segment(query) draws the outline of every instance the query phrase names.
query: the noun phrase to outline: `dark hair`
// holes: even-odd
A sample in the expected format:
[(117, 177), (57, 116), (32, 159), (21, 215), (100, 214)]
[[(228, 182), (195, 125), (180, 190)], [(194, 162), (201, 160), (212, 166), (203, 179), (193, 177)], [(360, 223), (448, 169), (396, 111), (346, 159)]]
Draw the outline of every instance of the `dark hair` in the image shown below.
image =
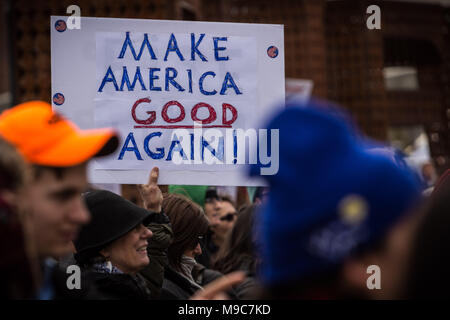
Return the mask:
[(34, 164), (32, 165), (33, 173), (33, 177), (35, 180), (39, 180), (43, 173), (47, 171), (48, 172), (49, 172), (55, 176), (57, 180), (62, 180), (69, 169), (75, 168), (83, 166), (87, 164), (87, 162), (83, 162), (72, 166), (62, 167), (46, 166)]
[(181, 260), (182, 256), (186, 250), (194, 249), (197, 246), (199, 237), (203, 236), (207, 233), (209, 225), (208, 221), (201, 207), (183, 195), (175, 194), (166, 194), (163, 199), (162, 208), (170, 220), (174, 236), (173, 242), (168, 249), (168, 254), (169, 264), (178, 271), (181, 271)]
[(450, 280), (446, 275), (450, 261), (450, 176), (446, 175), (431, 196), (422, 216), (413, 238), (411, 252), (402, 286), (401, 298), (412, 299), (441, 299), (450, 297), (450, 293), (448, 289), (450, 285)]
[(39, 180), (43, 173), (43, 172), (48, 171), (52, 173), (58, 180), (62, 179), (64, 175), (67, 168), (68, 167), (56, 167), (37, 165), (33, 165), (33, 176), (35, 180)]
[(16, 191), (24, 185), (26, 180), (27, 166), (25, 161), (15, 148), (8, 142), (0, 137), (0, 189), (5, 189), (9, 190)]
[(213, 268), (225, 274), (239, 269), (244, 262), (250, 261), (250, 265), (246, 266), (248, 268), (252, 271), (255, 271), (256, 265), (254, 254), (255, 245), (251, 230), (253, 229), (254, 217), (255, 212), (258, 206), (256, 205), (242, 206), (238, 213), (238, 217), (235, 224), (226, 239), (224, 245), (220, 248), (213, 264)]
[[(26, 222), (24, 218), (28, 215), (17, 203), (9, 203), (0, 196), (0, 273), (2, 276), (2, 280), (0, 284), (0, 299), (29, 299), (34, 298), (35, 292), (37, 285), (37, 265), (34, 254), (33, 247), (29, 247), (30, 240), (27, 236)], [(4, 139), (0, 138), (0, 190), (5, 191), (20, 192), (27, 182), (28, 174), (28, 167), (25, 161), (15, 148)]]
[(226, 202), (230, 203), (234, 208), (236, 208), (236, 204), (234, 202), (231, 198), (232, 197), (225, 195), (221, 195), (223, 196), (219, 196), (219, 201)]

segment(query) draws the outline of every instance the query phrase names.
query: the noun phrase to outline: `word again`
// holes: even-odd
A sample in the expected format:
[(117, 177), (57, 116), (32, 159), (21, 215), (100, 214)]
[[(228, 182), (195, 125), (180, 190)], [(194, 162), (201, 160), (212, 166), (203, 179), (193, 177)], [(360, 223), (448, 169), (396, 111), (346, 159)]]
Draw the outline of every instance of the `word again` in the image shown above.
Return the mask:
[(218, 129), (207, 129), (195, 128), (192, 132), (185, 129), (175, 129), (170, 136), (170, 145), (167, 150), (161, 143), (167, 133), (160, 131), (151, 132), (143, 138), (135, 138), (134, 133), (130, 132), (124, 141), (117, 160), (144, 160), (143, 155), (146, 154), (150, 159), (171, 162), (177, 165), (200, 165), (204, 164), (235, 165), (256, 164), (260, 165), (260, 175), (275, 175), (279, 169), (279, 129), (273, 129), (226, 129), (224, 133)]

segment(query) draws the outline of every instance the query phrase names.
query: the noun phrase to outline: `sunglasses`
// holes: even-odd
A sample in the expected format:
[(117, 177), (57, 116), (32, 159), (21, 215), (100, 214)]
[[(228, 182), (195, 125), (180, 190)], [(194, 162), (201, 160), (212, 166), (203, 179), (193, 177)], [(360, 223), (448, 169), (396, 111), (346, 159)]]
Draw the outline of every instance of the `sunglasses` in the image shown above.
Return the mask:
[(236, 213), (230, 213), (226, 214), (227, 215), (221, 217), (220, 220), (222, 221), (226, 221), (230, 222), (234, 220), (234, 218), (236, 215)]

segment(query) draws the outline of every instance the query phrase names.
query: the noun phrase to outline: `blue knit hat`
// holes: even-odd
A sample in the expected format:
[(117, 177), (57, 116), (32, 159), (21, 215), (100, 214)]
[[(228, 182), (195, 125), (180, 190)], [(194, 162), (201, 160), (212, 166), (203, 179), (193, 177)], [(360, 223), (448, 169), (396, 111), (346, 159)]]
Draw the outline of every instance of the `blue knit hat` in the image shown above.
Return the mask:
[[(256, 223), (255, 232), (262, 260), (261, 269), (261, 281), (268, 286), (287, 284), (334, 269), (352, 254), (378, 242), (401, 217), (405, 215), (419, 197), (419, 184), (407, 168), (399, 166), (387, 156), (368, 151), (373, 145), (363, 144), (349, 118), (340, 110), (323, 108), (323, 103), (311, 100), (306, 106), (299, 107), (292, 102), (280, 113), (274, 117), (266, 128), (271, 129), (279, 129), (279, 170), (277, 174), (264, 176), (271, 188), (269, 198)], [(260, 174), (259, 166), (255, 165), (251, 168), (251, 175)]]

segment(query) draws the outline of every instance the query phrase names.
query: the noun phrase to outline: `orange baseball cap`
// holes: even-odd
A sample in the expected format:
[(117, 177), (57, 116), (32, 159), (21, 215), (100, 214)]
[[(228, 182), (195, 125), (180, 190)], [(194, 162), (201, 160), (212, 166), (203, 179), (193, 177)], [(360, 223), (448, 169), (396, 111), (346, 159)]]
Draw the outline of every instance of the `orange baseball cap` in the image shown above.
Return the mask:
[(40, 101), (31, 101), (16, 106), (3, 112), (0, 116), (0, 135), (16, 147), (28, 162), (38, 165), (60, 167), (67, 167), (80, 164), (93, 157), (107, 155), (115, 151), (118, 145), (118, 137), (113, 129), (101, 129), (81, 130), (74, 124), (57, 113), (53, 111), (50, 104)]

